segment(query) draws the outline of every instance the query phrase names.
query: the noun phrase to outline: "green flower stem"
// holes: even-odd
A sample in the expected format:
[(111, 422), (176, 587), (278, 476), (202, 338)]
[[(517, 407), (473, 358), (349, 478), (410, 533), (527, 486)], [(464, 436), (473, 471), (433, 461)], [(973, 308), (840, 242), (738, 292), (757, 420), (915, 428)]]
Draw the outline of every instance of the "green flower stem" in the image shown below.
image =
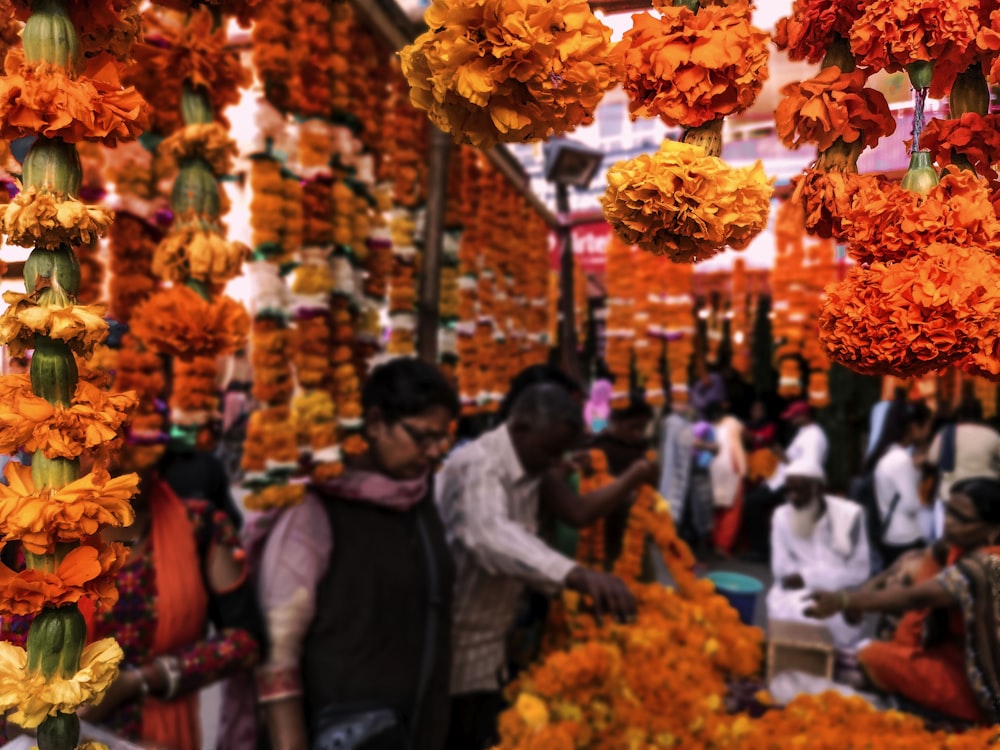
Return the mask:
[(22, 180), (25, 188), (34, 188), (63, 194), (73, 197), (79, 196), (82, 183), (82, 166), (76, 146), (57, 139), (39, 137), (32, 146), (23, 164)]
[(74, 396), (79, 378), (77, 365), (72, 351), (66, 343), (40, 335), (35, 335), (35, 351), (31, 361), (30, 372), (32, 387), (35, 394), (54, 404), (70, 405)]
[(76, 72), (81, 53), (79, 36), (68, 13), (66, 0), (35, 0), (32, 4), (32, 14), (27, 21), (22, 33), (23, 46), (26, 62), (30, 64), (47, 63), (63, 68), (72, 74)]

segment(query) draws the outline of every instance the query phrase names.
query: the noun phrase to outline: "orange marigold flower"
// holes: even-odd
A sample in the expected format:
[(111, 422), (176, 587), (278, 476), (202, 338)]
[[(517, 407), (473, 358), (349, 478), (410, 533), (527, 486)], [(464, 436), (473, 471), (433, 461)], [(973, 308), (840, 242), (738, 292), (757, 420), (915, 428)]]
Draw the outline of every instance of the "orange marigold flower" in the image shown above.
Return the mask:
[(954, 152), (965, 156), (978, 173), (986, 177), (994, 184), (998, 182), (997, 172), (991, 167), (1000, 161), (1000, 115), (983, 115), (973, 112), (968, 112), (955, 119), (944, 120), (936, 118), (927, 123), (920, 140), (920, 147), (930, 152), (933, 160), (944, 166), (952, 163)]
[(32, 568), (17, 573), (0, 563), (0, 612), (11, 615), (30, 615), (39, 613), (46, 606), (61, 606), (78, 602), (85, 598), (93, 599), (100, 611), (108, 611), (117, 603), (118, 593), (115, 584), (118, 572), (128, 556), (128, 549), (121, 544), (106, 545), (95, 537), (69, 552), (51, 573)]
[(137, 400), (134, 393), (110, 394), (84, 381), (78, 383), (72, 405), (54, 405), (33, 394), (29, 375), (10, 375), (0, 377), (0, 453), (13, 453), (22, 447), (29, 452), (41, 451), (49, 458), (76, 458), (86, 451), (107, 447), (119, 441), (121, 429)]
[[(70, 17), (80, 36), (81, 51), (86, 58), (109, 51), (119, 60), (127, 60), (133, 44), (141, 34), (141, 17), (138, 0), (68, 0), (67, 9)], [(2, 4), (8, 12), (12, 12), (21, 22), (27, 21), (32, 11), (32, 0), (7, 0)]]
[(1000, 253), (1000, 225), (992, 204), (987, 182), (973, 173), (952, 167), (942, 177), (941, 181), (926, 196), (906, 190), (896, 183), (863, 182), (854, 196), (851, 208), (841, 216), (843, 238), (847, 241), (849, 254), (860, 262), (880, 261), (889, 262), (901, 260), (929, 243), (947, 243), (977, 247), (993, 253)]
[(841, 218), (850, 211), (854, 196), (862, 187), (874, 183), (871, 188), (889, 183), (884, 177), (853, 172), (830, 171), (826, 172), (810, 169), (792, 179), (794, 199), (800, 201), (805, 213), (805, 229), (812, 235), (827, 239), (843, 240), (845, 235)]
[(693, 262), (713, 256), (728, 246), (742, 250), (766, 225), (773, 190), (760, 162), (749, 168), (732, 168), (719, 158), (707, 156), (702, 147), (666, 140), (655, 154), (645, 154), (613, 166), (608, 173), (609, 186), (602, 200), (605, 216), (623, 242), (636, 245), (644, 250), (669, 257), (676, 262)]
[(845, 37), (849, 34), (852, 24), (860, 17), (864, 4), (858, 0), (795, 0), (791, 15), (778, 20), (773, 39), (777, 48), (786, 52), (792, 61), (806, 60), (814, 64), (820, 62), (837, 36)]
[(990, 281), (1000, 275), (1000, 261), (977, 247), (935, 243), (924, 246), (920, 252), (893, 263), (874, 262), (869, 266), (852, 266), (845, 281), (828, 288), (820, 319), (820, 336), (831, 358), (852, 370), (863, 374), (911, 377), (938, 370), (961, 361), (971, 354), (983, 332), (991, 330), (1000, 312), (1000, 293)]
[(233, 160), (238, 153), (237, 145), (229, 134), (228, 129), (218, 122), (190, 124), (171, 134), (161, 142), (157, 150), (159, 155), (169, 160), (175, 167), (186, 160), (199, 158), (205, 161), (216, 176), (229, 174), (232, 170)]
[(141, 95), (133, 87), (122, 88), (116, 63), (105, 56), (91, 58), (81, 76), (73, 78), (63, 69), (47, 64), (29, 65), (24, 62), (23, 50), (13, 49), (8, 53), (5, 63), (6, 76), (0, 77), (0, 137), (12, 140), (29, 135), (39, 135), (75, 143), (88, 140), (115, 146), (118, 142), (135, 139), (147, 125), (147, 106)]
[(956, 75), (968, 68), (976, 52), (975, 43), (980, 26), (980, 0), (967, 0), (957, 3), (934, 0), (872, 0), (865, 5), (863, 14), (852, 26), (850, 34), (851, 47), (860, 65), (878, 70), (901, 71), (912, 62), (931, 61), (936, 65), (932, 95), (942, 95), (950, 89)]
[(59, 489), (40, 489), (35, 487), (30, 467), (11, 461), (3, 471), (7, 484), (0, 485), (0, 533), (4, 542), (20, 539), (27, 551), (36, 554), (51, 554), (57, 543), (75, 542), (96, 535), (103, 526), (128, 526), (134, 520), (130, 500), (138, 491), (139, 476), (134, 474), (111, 478), (106, 471), (96, 471), (82, 477)]
[(185, 217), (176, 221), (170, 232), (157, 245), (153, 258), (152, 273), (162, 279), (175, 282), (182, 282), (189, 278), (212, 284), (224, 284), (239, 274), (243, 263), (250, 253), (249, 248), (241, 242), (227, 240), (217, 223), (205, 220), (196, 220)]
[(435, 0), (424, 15), (429, 29), (401, 52), (402, 69), (411, 87), (410, 96), (414, 106), (427, 111), (432, 121), (459, 141), (486, 148), (500, 141), (519, 142), (542, 139), (592, 122), (596, 105), (618, 79), (612, 56), (611, 31), (595, 17), (586, 0), (523, 0), (515, 4), (501, 0)]
[(630, 108), (633, 117), (659, 117), (668, 124), (696, 127), (712, 120), (744, 111), (754, 103), (768, 76), (768, 34), (750, 24), (750, 5), (744, 0), (731, 5), (702, 7), (696, 14), (684, 6), (660, 8), (659, 17), (646, 13), (633, 16), (633, 27), (614, 50), (625, 70), (624, 87), (631, 99)]
[(1000, 49), (1000, 7), (991, 12), (988, 23), (983, 24), (976, 37), (976, 46), (979, 51), (985, 52), (992, 61), (988, 77), (990, 83), (1000, 82), (1000, 58), (996, 54)]
[(788, 148), (797, 148), (804, 143), (816, 143), (821, 151), (829, 148), (838, 137), (849, 143), (861, 140), (865, 147), (875, 147), (881, 137), (893, 134), (896, 124), (883, 93), (865, 86), (866, 74), (860, 70), (844, 74), (837, 66), (830, 66), (808, 81), (791, 83), (782, 88), (783, 99), (778, 105), (775, 115), (778, 135)]
[(154, 295), (136, 307), (132, 324), (132, 332), (148, 346), (163, 354), (189, 360), (197, 356), (213, 356), (234, 352), (245, 345), (250, 325), (250, 319), (244, 307), (230, 298), (220, 295), (211, 303), (186, 286), (175, 285)]

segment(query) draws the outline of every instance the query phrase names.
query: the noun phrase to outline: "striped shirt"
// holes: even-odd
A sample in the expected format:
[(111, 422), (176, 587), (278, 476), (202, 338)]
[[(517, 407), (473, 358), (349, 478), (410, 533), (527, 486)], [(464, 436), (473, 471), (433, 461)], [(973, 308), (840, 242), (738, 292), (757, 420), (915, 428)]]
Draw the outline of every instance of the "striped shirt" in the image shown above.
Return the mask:
[(538, 536), (540, 477), (526, 475), (516, 454), (506, 425), (502, 426), (459, 448), (448, 458), (436, 481), (437, 500), (457, 569), (454, 605), (452, 695), (499, 690), (505, 659), (505, 637), (514, 623), (518, 600), (526, 584), (550, 593), (558, 592), (576, 563), (548, 547)]

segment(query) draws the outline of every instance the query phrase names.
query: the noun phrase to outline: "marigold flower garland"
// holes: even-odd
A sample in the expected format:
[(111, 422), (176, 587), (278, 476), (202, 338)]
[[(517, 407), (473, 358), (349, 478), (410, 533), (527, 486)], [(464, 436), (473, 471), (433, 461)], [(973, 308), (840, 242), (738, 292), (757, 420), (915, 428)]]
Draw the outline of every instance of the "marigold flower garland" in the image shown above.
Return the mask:
[(593, 121), (594, 110), (606, 91), (616, 83), (618, 76), (611, 52), (610, 33), (583, 0), (527, 0), (514, 6), (499, 0), (475, 0), (471, 3), (454, 0), (435, 0), (424, 15), (429, 30), (401, 52), (402, 67), (410, 85), (413, 105), (426, 111), (434, 123), (458, 140), (484, 149), (500, 141), (515, 142), (543, 139)]
[[(38, 728), (39, 750), (72, 750), (79, 740), (79, 705), (97, 700), (116, 678), (123, 651), (109, 638), (85, 648), (86, 626), (75, 602), (87, 597), (106, 607), (117, 599), (114, 578), (125, 557), (124, 547), (103, 545), (93, 534), (103, 525), (127, 525), (133, 521), (129, 500), (138, 486), (135, 475), (110, 480), (103, 468), (102, 455), (112, 447), (133, 397), (126, 395), (105, 396), (80, 379), (76, 356), (90, 354), (107, 332), (102, 307), (79, 304), (80, 267), (69, 243), (87, 243), (106, 230), (111, 215), (79, 200), (84, 174), (75, 144), (85, 140), (112, 144), (136, 137), (145, 120), (145, 104), (135, 90), (121, 88), (117, 61), (88, 47), (96, 39), (109, 39), (105, 4), (96, 3), (84, 14), (76, 3), (78, 31), (66, 0), (45, 0), (20, 9), (26, 15), (23, 50), (10, 49), (6, 61), (8, 76), (0, 81), (0, 131), (6, 139), (37, 135), (23, 166), (24, 191), (7, 208), (3, 222), (9, 241), (35, 247), (25, 265), (25, 295), (11, 295), (0, 326), (2, 337), (14, 353), (32, 347), (31, 377), (5, 376), (0, 383), (6, 450), (13, 452), (30, 444), (35, 449), (30, 470), (12, 461), (5, 472), (8, 484), (0, 496), (0, 532), (5, 542), (22, 542), (28, 568), (17, 573), (4, 566), (0, 570), (0, 613), (37, 615), (29, 630), (26, 650), (5, 645), (0, 656), (0, 710), (16, 709), (10, 719), (28, 729)], [(74, 457), (86, 451), (97, 457), (96, 469), (82, 478)]]

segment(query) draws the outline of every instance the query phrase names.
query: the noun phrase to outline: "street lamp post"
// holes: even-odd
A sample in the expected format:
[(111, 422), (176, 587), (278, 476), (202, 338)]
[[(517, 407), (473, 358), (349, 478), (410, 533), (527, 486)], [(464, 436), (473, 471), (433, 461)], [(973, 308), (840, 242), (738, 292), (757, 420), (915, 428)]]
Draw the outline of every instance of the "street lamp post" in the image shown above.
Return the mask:
[(555, 185), (557, 211), (559, 222), (558, 232), (560, 247), (560, 293), (559, 358), (561, 367), (565, 373), (578, 380), (583, 380), (578, 353), (575, 314), (575, 303), (574, 260), (570, 211), (569, 187), (587, 188), (604, 159), (602, 153), (567, 139), (558, 138), (551, 141), (545, 146), (546, 179)]

